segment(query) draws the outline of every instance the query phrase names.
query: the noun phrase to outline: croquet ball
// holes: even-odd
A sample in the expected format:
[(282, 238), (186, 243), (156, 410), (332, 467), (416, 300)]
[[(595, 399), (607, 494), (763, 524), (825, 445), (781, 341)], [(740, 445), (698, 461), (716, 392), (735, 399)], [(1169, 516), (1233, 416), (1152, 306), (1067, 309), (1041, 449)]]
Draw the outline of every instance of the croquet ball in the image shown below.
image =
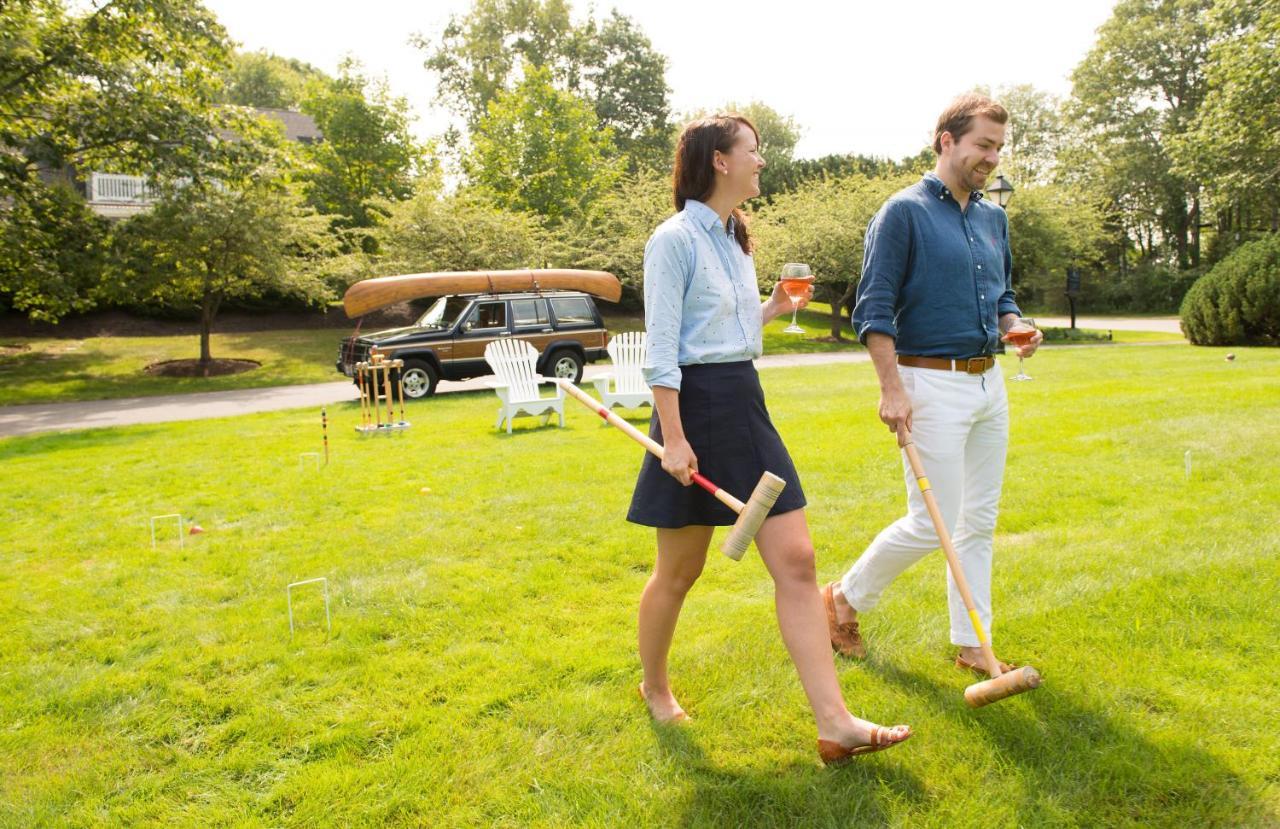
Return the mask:
[(428, 487), (422, 487), (420, 490), (420, 494), (430, 494), (432, 490)]
[(1228, 353), (1225, 358), (1228, 361), (1234, 361), (1235, 357), (1234, 353)]
[(203, 528), (196, 524), (192, 524), (189, 530), (189, 534), (192, 535), (201, 534), (205, 532)]

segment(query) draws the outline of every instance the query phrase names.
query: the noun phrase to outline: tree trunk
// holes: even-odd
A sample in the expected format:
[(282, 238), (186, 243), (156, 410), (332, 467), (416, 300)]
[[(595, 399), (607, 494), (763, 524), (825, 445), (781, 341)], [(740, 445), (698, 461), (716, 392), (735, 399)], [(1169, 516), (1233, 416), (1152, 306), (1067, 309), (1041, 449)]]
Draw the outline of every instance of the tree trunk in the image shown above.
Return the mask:
[(1200, 224), (1201, 220), (1200, 201), (1197, 194), (1192, 200), (1189, 222), (1190, 234), (1190, 261), (1193, 268), (1200, 266)]
[(210, 338), (212, 323), (216, 315), (221, 299), (220, 294), (206, 287), (202, 297), (201, 312), (200, 353), (199, 363), (202, 375), (207, 378), (210, 372), (212, 360), (210, 346)]
[(844, 290), (838, 293), (834, 288), (827, 289), (833, 298), (831, 305), (830, 323), (831, 327), (831, 337), (837, 341), (843, 341), (843, 318), (842, 314), (845, 304), (853, 297), (858, 282), (851, 280), (847, 284)]
[(1178, 216), (1176, 228), (1176, 235), (1177, 259), (1179, 269), (1184, 270), (1188, 267), (1189, 259), (1188, 229), (1187, 214), (1185, 210), (1180, 210)]

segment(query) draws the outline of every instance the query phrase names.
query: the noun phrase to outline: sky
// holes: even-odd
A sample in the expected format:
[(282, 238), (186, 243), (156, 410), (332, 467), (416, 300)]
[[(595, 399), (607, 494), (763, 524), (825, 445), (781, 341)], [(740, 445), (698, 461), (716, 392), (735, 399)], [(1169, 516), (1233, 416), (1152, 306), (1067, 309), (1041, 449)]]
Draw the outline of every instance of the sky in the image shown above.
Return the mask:
[[(988, 0), (981, 2), (922, 0), (788, 0), (721, 2), (690, 0), (617, 0), (611, 3), (573, 2), (575, 18), (582, 19), (592, 8), (602, 18), (614, 7), (634, 20), (669, 62), (667, 76), (674, 113), (718, 108), (729, 102), (761, 101), (794, 120), (802, 130), (795, 156), (803, 158), (850, 152), (897, 158), (913, 155), (929, 143), (935, 118), (951, 98), (980, 84), (993, 88), (1024, 83), (1064, 97), (1070, 90), (1070, 74), (1095, 42), (1097, 30), (1108, 18), (1116, 0)], [(435, 105), (435, 78), (423, 67), (424, 53), (408, 43), (415, 33), (436, 41), (450, 16), (467, 12), (471, 0), (306, 0), (204, 0), (240, 47), (303, 60), (331, 74), (346, 55), (360, 60), (368, 74), (386, 79), (392, 92), (407, 99), (417, 117), (414, 130), (421, 139), (440, 134), (451, 122), (450, 114)]]

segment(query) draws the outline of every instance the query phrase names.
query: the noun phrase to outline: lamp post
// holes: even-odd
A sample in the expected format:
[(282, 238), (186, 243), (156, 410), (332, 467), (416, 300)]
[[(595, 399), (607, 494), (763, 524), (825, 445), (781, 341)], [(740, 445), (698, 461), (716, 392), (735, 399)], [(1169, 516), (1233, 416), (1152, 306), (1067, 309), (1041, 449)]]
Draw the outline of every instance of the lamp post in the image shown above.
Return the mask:
[(1014, 187), (1007, 181), (1003, 175), (998, 175), (996, 180), (986, 191), (987, 196), (991, 199), (1003, 209), (1007, 206), (1014, 192)]

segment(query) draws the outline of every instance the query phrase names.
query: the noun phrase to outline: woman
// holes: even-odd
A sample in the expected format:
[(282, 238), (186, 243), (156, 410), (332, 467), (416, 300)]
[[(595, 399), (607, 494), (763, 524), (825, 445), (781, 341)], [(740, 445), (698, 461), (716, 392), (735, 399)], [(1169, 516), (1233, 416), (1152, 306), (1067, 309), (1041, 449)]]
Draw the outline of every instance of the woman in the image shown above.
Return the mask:
[(719, 115), (689, 123), (678, 140), (673, 175), (676, 214), (657, 228), (646, 247), (644, 284), (648, 346), (644, 373), (654, 395), (655, 411), (649, 434), (665, 447), (663, 460), (645, 456), (628, 516), (629, 521), (657, 528), (657, 562), (639, 603), (639, 646), (645, 677), (639, 689), (655, 721), (669, 723), (688, 719), (669, 686), (667, 658), (682, 602), (702, 571), (714, 526), (732, 525), (737, 515), (690, 481), (698, 471), (728, 491), (744, 498), (767, 469), (788, 482), (756, 537), (756, 545), (774, 582), (778, 625), (817, 719), (819, 755), (828, 765), (895, 745), (911, 736), (908, 726), (881, 727), (852, 716), (844, 705), (830, 652), (825, 612), (817, 587), (813, 552), (803, 508), (806, 502), (793, 465), (770, 421), (752, 359), (762, 354), (761, 327), (792, 306), (779, 286), (763, 305), (760, 301), (749, 236), (739, 204), (759, 194), (759, 174), (764, 164), (755, 127), (741, 116)]

